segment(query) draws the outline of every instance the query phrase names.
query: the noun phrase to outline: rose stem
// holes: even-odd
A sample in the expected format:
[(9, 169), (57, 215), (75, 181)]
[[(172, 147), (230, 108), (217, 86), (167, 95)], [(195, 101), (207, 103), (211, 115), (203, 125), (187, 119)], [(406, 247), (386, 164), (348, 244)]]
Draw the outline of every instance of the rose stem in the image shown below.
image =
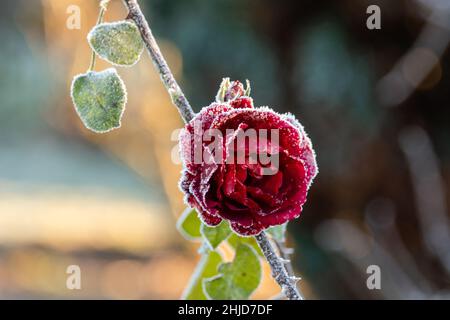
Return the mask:
[[(96, 24), (97, 25), (101, 24), (103, 21), (105, 13), (107, 9), (108, 3), (109, 5), (110, 0), (102, 0), (100, 3), (100, 9)], [(95, 67), (96, 59), (96, 54), (94, 50), (92, 50), (90, 65), (88, 71), (93, 71)]]
[(292, 249), (286, 247), (284, 243), (276, 239), (272, 239), (279, 253), (281, 258), (287, 260), (284, 264), (289, 275), (293, 275), (294, 273), (293, 267), (289, 256), (290, 256)]
[(266, 233), (263, 230), (261, 233), (255, 236), (255, 238), (271, 268), (272, 276), (276, 281), (282, 289), (282, 291), (286, 296), (290, 300), (301, 300), (303, 299), (296, 287), (296, 280), (290, 277), (285, 266), (283, 261), (277, 256), (270, 242), (267, 237)]
[(145, 44), (155, 66), (160, 75), (162, 81), (171, 97), (173, 103), (177, 108), (181, 116), (185, 122), (189, 122), (195, 115), (187, 99), (175, 79), (167, 63), (164, 58), (156, 41), (153, 35), (146, 19), (141, 10), (139, 5), (136, 0), (123, 0), (129, 11), (127, 18), (133, 20), (139, 28), (142, 38)]
[[(178, 110), (182, 118), (186, 123), (193, 119), (195, 114), (192, 109), (187, 99), (175, 79), (167, 63), (164, 58), (156, 41), (153, 35), (146, 19), (141, 10), (137, 0), (122, 0), (129, 11), (127, 18), (133, 20), (139, 29), (143, 40), (145, 44), (149, 54), (153, 61), (155, 67), (159, 73), (162, 81), (170, 95), (173, 103)], [(277, 256), (264, 231), (255, 237), (265, 256), (271, 268), (273, 277), (277, 282), (288, 299), (293, 300), (301, 300), (302, 298), (295, 285), (295, 280), (290, 277), (287, 272), (282, 260)]]

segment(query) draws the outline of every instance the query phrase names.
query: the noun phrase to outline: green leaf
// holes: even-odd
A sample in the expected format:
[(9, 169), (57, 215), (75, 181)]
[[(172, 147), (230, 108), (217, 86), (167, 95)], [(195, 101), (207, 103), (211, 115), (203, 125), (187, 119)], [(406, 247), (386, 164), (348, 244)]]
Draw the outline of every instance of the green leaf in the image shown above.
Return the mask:
[(180, 217), (177, 222), (177, 228), (184, 237), (189, 240), (199, 240), (202, 236), (201, 231), (201, 227), (202, 223), (200, 219), (196, 210), (191, 208), (187, 208)]
[(94, 51), (102, 58), (115, 65), (122, 66), (132, 66), (138, 61), (144, 49), (144, 45), (139, 30), (134, 22), (126, 21), (118, 21), (120, 22), (107, 23), (103, 23), (96, 26), (92, 29), (88, 35), (88, 41)]
[(268, 228), (267, 231), (276, 241), (283, 243), (286, 241), (286, 237), (287, 221), (286, 223)]
[(217, 275), (218, 271), (218, 267), (221, 262), (222, 264), (222, 258), (219, 253), (213, 251), (209, 251), (208, 254), (203, 256), (197, 266), (191, 278), (187, 287), (183, 293), (182, 299), (191, 300), (208, 300), (204, 293), (202, 285), (203, 279), (211, 277)]
[(230, 245), (232, 247), (236, 250), (239, 244), (243, 243), (249, 245), (257, 252), (259, 256), (263, 257), (264, 256), (261, 250), (254, 237), (244, 237), (240, 236), (235, 233), (233, 233), (228, 237), (227, 241)]
[(222, 300), (229, 300), (248, 299), (258, 286), (261, 280), (261, 267), (259, 258), (256, 252), (249, 246), (245, 244), (240, 244), (237, 248), (234, 260), (230, 263), (221, 264), (219, 267), (219, 273), (217, 276), (203, 280), (203, 286), (205, 294), (209, 299)]
[(228, 238), (232, 232), (229, 226), (228, 222), (223, 220), (220, 224), (214, 227), (207, 226), (206, 224), (202, 224), (201, 228), (201, 232), (205, 239), (207, 244), (211, 250), (213, 250), (219, 246), (221, 242)]
[(230, 79), (230, 78), (226, 77), (228, 78), (223, 78), (218, 91), (216, 95), (216, 101), (219, 102), (224, 102), (225, 98), (225, 95), (231, 84)]
[(71, 96), (77, 112), (85, 126), (94, 132), (103, 133), (120, 127), (121, 123), (121, 119), (124, 111), (127, 99), (127, 95), (125, 85), (114, 67), (100, 72), (96, 72), (92, 71), (75, 77), (72, 83)]

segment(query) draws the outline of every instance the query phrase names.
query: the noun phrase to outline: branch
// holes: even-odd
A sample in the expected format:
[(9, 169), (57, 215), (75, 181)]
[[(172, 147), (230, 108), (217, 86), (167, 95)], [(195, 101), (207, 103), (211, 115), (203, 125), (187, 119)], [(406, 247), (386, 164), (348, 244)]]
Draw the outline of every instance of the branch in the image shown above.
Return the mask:
[[(140, 8), (136, 0), (123, 0), (125, 5), (129, 11), (127, 18), (133, 20), (139, 29), (143, 40), (158, 72), (175, 105), (186, 123), (193, 119), (195, 115), (187, 99), (175, 79), (167, 64), (152, 33), (147, 21)], [(264, 231), (255, 237), (265, 256), (272, 270), (272, 275), (277, 282), (288, 299), (293, 300), (301, 300), (302, 298), (295, 285), (295, 279), (290, 277), (282, 260), (277, 256)]]
[(263, 230), (259, 235), (255, 236), (256, 240), (262, 251), (271, 268), (272, 272), (272, 276), (280, 286), (283, 292), (289, 300), (301, 300), (303, 299), (296, 287), (296, 279), (290, 277), (283, 262), (276, 254), (272, 246), (269, 241), (265, 232)]
[[(103, 21), (106, 10), (107, 12), (107, 7), (110, 1), (111, 0), (102, 0), (100, 3), (100, 9), (98, 17), (96, 24), (97, 25), (101, 24)], [(96, 59), (96, 54), (94, 50), (92, 50), (90, 65), (88, 71), (94, 71), (95, 67)]]
[[(448, 46), (450, 39), (450, 25), (446, 13), (436, 7), (430, 2), (429, 6), (432, 11), (420, 33), (412, 47), (407, 53), (402, 56), (392, 69), (384, 76), (379, 81), (376, 88), (378, 100), (383, 106), (394, 107), (406, 101), (436, 65)], [(409, 76), (409, 81), (405, 76), (404, 70), (410, 69), (414, 71), (414, 77)], [(425, 56), (418, 54), (425, 48), (429, 54)]]
[(153, 63), (161, 77), (162, 81), (170, 95), (173, 103), (177, 108), (181, 116), (185, 122), (189, 122), (195, 115), (187, 99), (179, 86), (162, 54), (158, 45), (141, 10), (137, 0), (123, 0), (129, 11), (127, 18), (133, 20), (139, 29), (143, 40), (152, 59)]
[(287, 248), (284, 244), (277, 240), (272, 238), (273, 242), (277, 248), (278, 251), (281, 258), (286, 260), (285, 265), (287, 271), (289, 275), (293, 275), (295, 273), (294, 272), (291, 261), (289, 256), (293, 253), (293, 249), (289, 248)]

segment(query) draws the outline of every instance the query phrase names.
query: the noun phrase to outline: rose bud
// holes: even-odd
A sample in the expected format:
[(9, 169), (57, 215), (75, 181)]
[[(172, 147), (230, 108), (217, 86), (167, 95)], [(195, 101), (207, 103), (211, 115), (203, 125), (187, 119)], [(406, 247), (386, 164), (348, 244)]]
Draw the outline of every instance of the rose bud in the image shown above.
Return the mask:
[(185, 194), (185, 201), (192, 207), (196, 208), (203, 222), (210, 226), (218, 225), (223, 219), (228, 220), (232, 229), (238, 234), (246, 236), (254, 235), (271, 226), (279, 225), (298, 217), (306, 200), (307, 192), (318, 170), (312, 145), (301, 124), (290, 114), (279, 114), (267, 107), (254, 108), (252, 98), (248, 96), (250, 91), (248, 83), (246, 88), (238, 81), (231, 82), (224, 78), (215, 102), (204, 108), (185, 126), (180, 135), (180, 149), (184, 167), (179, 187)]

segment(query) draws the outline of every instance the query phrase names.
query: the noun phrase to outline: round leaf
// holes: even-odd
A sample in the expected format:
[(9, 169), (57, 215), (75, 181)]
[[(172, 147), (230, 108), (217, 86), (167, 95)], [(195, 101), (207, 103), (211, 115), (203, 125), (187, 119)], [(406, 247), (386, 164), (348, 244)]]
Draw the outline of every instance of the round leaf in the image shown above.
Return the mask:
[(205, 239), (207, 244), (211, 250), (213, 250), (219, 246), (222, 241), (228, 238), (228, 237), (232, 232), (229, 226), (228, 222), (223, 220), (220, 224), (214, 227), (207, 226), (206, 224), (202, 224), (201, 228), (201, 232)]
[(126, 105), (127, 97), (125, 86), (114, 67), (100, 72), (96, 72), (92, 71), (87, 73), (76, 76), (73, 81), (71, 91), (71, 96), (77, 112), (86, 127), (94, 132), (103, 133), (120, 127), (121, 123), (121, 119)]
[(230, 263), (221, 264), (219, 267), (219, 273), (217, 276), (204, 280), (203, 283), (204, 292), (209, 299), (220, 300), (233, 300), (248, 299), (258, 286), (261, 280), (261, 267), (259, 258), (256, 252), (249, 246), (245, 244), (240, 244), (237, 248), (234, 260)]
[(202, 235), (200, 230), (202, 222), (201, 221), (196, 210), (191, 208), (187, 208), (180, 217), (177, 222), (177, 228), (184, 237), (189, 240), (195, 240), (200, 239)]
[(122, 66), (132, 66), (138, 61), (144, 49), (144, 45), (139, 30), (133, 21), (121, 21), (120, 22), (106, 23), (99, 24), (92, 29), (88, 35), (88, 41), (93, 50), (102, 58), (115, 65)]
[(221, 262), (222, 264), (222, 258), (220, 254), (214, 251), (209, 251), (208, 254), (203, 256), (197, 266), (191, 278), (187, 287), (183, 293), (182, 299), (191, 300), (206, 300), (207, 298), (204, 293), (203, 289), (202, 284), (203, 279), (212, 277), (218, 273), (218, 267)]
[(259, 246), (254, 237), (246, 237), (240, 236), (237, 234), (233, 232), (227, 239), (228, 244), (234, 249), (236, 250), (239, 245), (239, 244), (243, 243), (249, 245), (257, 252), (259, 256), (264, 257), (264, 256)]

